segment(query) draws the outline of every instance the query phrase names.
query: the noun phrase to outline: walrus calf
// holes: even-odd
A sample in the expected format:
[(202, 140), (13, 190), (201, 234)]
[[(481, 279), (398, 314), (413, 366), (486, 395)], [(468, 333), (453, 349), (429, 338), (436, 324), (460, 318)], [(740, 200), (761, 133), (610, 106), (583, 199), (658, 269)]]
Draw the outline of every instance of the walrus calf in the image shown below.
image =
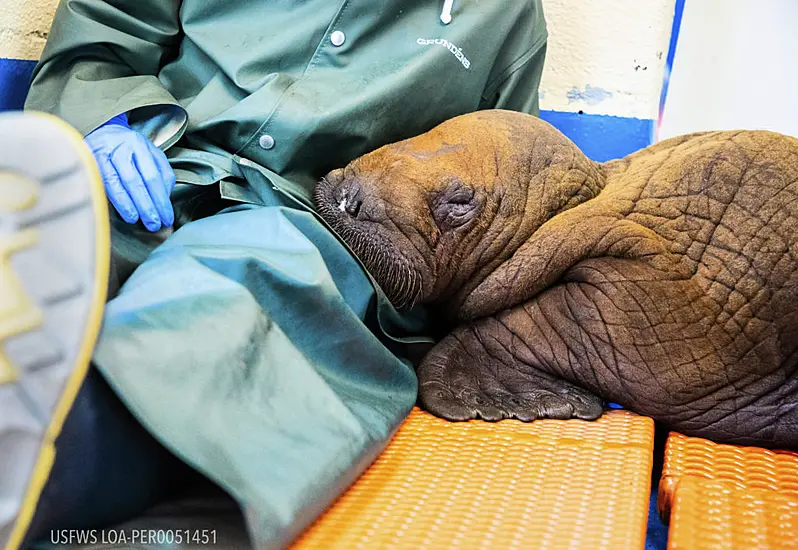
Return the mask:
[(452, 323), (453, 330), (432, 349), (418, 368), (420, 403), (431, 413), (450, 420), (568, 418), (597, 419), (606, 400), (651, 417), (680, 432), (723, 442), (798, 449), (798, 139), (764, 131), (706, 132), (670, 139), (618, 160), (601, 164), (590, 160), (558, 130), (533, 116), (502, 111), (484, 111), (449, 120), (424, 135), (380, 148), (329, 174), (317, 187), (317, 210), (351, 247), (398, 307), (430, 303)]

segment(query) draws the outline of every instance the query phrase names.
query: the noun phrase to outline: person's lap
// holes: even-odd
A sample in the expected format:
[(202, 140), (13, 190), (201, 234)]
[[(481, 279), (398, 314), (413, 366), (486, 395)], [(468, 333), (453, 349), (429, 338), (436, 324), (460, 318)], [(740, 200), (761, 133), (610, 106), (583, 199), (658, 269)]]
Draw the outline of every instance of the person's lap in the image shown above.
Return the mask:
[[(373, 291), (364, 273), (337, 240), (309, 213), (287, 208), (276, 198), (270, 207), (244, 207), (190, 223), (166, 241), (133, 275), (117, 297), (108, 304), (104, 328), (95, 355), (95, 364), (129, 410), (176, 454), (225, 488), (243, 506), (254, 536), (262, 540), (287, 540), (324, 508), (376, 456), (415, 401), (416, 382), (411, 369), (389, 353), (366, 323), (373, 305)], [(87, 426), (96, 433), (90, 451), (105, 464), (124, 464), (132, 458), (138, 462), (138, 473), (109, 485), (100, 471), (89, 474), (108, 491), (105, 496), (87, 483), (85, 493), (125, 511), (118, 502), (140, 507), (155, 498), (166, 474), (174, 465), (161, 447), (152, 444), (131, 418), (123, 428), (124, 406), (101, 426), (80, 420), (81, 407), (112, 410), (98, 388), (105, 382), (89, 377), (76, 407), (61, 437), (65, 441)], [(57, 460), (49, 487), (56, 485), (70, 455), (62, 452)], [(108, 517), (87, 518), (83, 507), (82, 520), (104, 521)], [(126, 434), (107, 438), (108, 430)]]

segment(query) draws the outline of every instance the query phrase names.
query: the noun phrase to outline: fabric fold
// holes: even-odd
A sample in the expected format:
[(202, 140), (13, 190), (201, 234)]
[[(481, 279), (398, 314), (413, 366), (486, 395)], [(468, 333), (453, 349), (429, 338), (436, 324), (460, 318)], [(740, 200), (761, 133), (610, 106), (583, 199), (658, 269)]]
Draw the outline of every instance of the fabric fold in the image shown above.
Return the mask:
[(417, 382), (411, 366), (392, 355), (369, 329), (374, 294), (366, 276), (333, 237), (307, 213), (280, 207), (242, 208), (186, 225), (153, 253), (123, 287), (118, 297), (109, 303), (94, 363), (149, 431), (178, 456), (223, 487), (242, 505), (253, 539), (259, 548), (283, 548), (318, 516), (376, 458), (415, 403)]

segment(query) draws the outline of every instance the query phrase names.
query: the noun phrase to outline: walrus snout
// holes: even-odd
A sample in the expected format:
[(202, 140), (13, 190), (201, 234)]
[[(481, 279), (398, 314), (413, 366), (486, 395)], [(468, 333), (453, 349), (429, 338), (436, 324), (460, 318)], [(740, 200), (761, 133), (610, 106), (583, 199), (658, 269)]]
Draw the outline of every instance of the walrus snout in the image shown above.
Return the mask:
[(377, 168), (364, 169), (362, 164), (332, 171), (320, 181), (315, 190), (315, 202), (317, 211), (330, 227), (348, 246), (380, 285), (388, 298), (398, 308), (411, 307), (427, 295), (435, 279), (432, 259), (433, 253), (423, 236), (413, 232), (404, 233), (396, 227), (406, 227), (404, 219), (415, 212), (425, 215), (428, 211), (427, 202), (416, 186), (398, 186), (395, 180)]
[(335, 170), (329, 174), (318, 184), (315, 194), (316, 205), (322, 213), (338, 215), (345, 214), (356, 219), (364, 203), (364, 192), (360, 182), (353, 178), (345, 178), (341, 170)]

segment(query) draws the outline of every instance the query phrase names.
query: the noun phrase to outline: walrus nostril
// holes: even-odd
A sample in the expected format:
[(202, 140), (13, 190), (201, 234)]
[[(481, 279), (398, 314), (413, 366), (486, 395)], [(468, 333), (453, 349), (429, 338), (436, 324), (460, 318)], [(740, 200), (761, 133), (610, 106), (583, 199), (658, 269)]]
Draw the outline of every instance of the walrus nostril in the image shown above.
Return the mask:
[(353, 217), (356, 217), (358, 214), (362, 205), (362, 200), (358, 198), (348, 198), (345, 203), (345, 211)]
[(361, 191), (361, 187), (357, 181), (350, 181), (339, 188), (340, 198), (338, 208), (341, 212), (345, 212), (353, 217), (357, 216), (362, 206)]

